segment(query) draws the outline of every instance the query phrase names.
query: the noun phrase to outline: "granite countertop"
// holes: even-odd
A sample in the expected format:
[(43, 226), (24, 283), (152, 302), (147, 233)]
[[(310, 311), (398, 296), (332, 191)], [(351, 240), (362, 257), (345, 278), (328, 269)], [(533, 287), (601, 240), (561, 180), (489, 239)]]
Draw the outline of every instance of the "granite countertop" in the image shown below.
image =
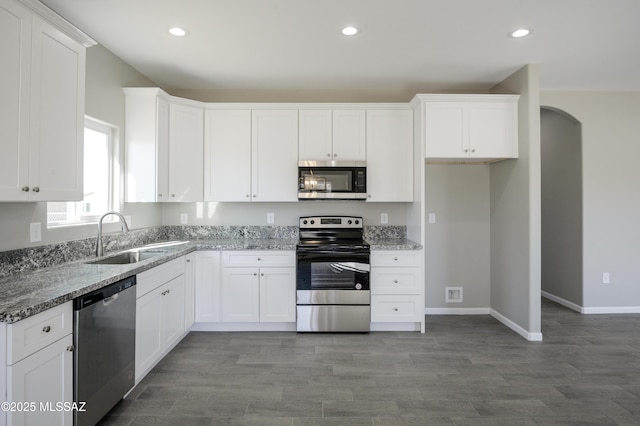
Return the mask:
[[(146, 260), (131, 264), (115, 265), (105, 265), (87, 264), (92, 258), (83, 259), (33, 271), (11, 275), (0, 278), (0, 322), (13, 323), (51, 308), (130, 276), (135, 275), (171, 260), (198, 250), (295, 250), (298, 240), (280, 239), (203, 239), (191, 241), (180, 241), (152, 244), (143, 248), (156, 248), (160, 245), (163, 253)], [(406, 239), (378, 239), (369, 241), (372, 250), (420, 250), (420, 245)], [(116, 253), (107, 253), (106, 258)]]

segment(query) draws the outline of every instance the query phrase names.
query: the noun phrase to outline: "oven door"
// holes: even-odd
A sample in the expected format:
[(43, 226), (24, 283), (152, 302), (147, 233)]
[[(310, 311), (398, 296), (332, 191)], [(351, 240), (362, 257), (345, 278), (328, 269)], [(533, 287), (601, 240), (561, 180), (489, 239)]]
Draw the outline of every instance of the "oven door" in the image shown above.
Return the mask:
[(324, 251), (297, 252), (297, 258), (296, 287), (298, 291), (305, 290), (309, 291), (322, 290), (366, 291), (370, 289), (369, 285), (370, 257), (369, 253), (352, 253)]

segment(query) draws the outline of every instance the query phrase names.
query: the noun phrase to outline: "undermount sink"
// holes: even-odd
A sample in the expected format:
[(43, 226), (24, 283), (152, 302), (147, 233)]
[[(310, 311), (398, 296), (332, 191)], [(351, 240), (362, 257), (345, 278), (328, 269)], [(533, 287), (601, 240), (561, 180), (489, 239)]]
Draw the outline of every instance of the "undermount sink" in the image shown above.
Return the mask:
[(92, 261), (85, 262), (89, 264), (105, 265), (109, 265), (130, 264), (140, 262), (166, 253), (165, 251), (153, 250), (147, 251), (128, 251), (120, 253), (100, 259)]

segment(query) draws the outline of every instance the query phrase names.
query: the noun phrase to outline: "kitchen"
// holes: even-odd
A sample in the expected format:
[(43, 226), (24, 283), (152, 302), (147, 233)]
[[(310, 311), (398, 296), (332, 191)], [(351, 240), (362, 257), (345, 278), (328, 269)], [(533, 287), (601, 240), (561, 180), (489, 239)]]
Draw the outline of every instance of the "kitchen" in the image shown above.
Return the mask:
[[(267, 213), (274, 213), (276, 225), (294, 226), (299, 217), (310, 212), (300, 210), (300, 203), (291, 203), (264, 205), (252, 205), (250, 210), (241, 204), (227, 203), (207, 203), (203, 202), (184, 205), (170, 204), (161, 205), (137, 203), (124, 205), (123, 214), (131, 216), (134, 229), (151, 228), (161, 226), (179, 226), (181, 213), (187, 213), (190, 224), (211, 226), (220, 225), (229, 226), (266, 225)], [(87, 50), (87, 85), (86, 114), (113, 124), (122, 129), (126, 129), (124, 117), (124, 98), (122, 87), (148, 86), (153, 87), (153, 83), (121, 61), (100, 45)], [(342, 214), (364, 217), (365, 223), (379, 224), (381, 215), (387, 212), (390, 225), (407, 226), (409, 231), (419, 236), (414, 239), (420, 243), (424, 237), (417, 232), (418, 226), (411, 230), (411, 221), (421, 214), (412, 211), (415, 205), (399, 203), (368, 204), (364, 206), (347, 202), (329, 202), (313, 206), (313, 214), (335, 214), (337, 209)], [(46, 206), (42, 203), (2, 203), (2, 219), (3, 251), (36, 246), (28, 240), (28, 223), (35, 222), (46, 223)], [(492, 300), (490, 305), (486, 303), (477, 305), (483, 309), (489, 306), (509, 318), (527, 332), (535, 334), (540, 330), (535, 323), (535, 313), (531, 324), (520, 316), (532, 316), (519, 303), (512, 308), (500, 305), (513, 303), (508, 301)], [(95, 238), (95, 226), (78, 229), (57, 229), (43, 230), (43, 243), (53, 244), (85, 238)], [(528, 301), (529, 284), (518, 289), (508, 288), (502, 294), (500, 285), (491, 282), (490, 295), (516, 293), (510, 296), (510, 300)], [(119, 224), (106, 224), (107, 233), (119, 231)], [(492, 225), (490, 231), (500, 237), (505, 237), (497, 226)], [(525, 192), (517, 196), (515, 200), (527, 199)], [(27, 226), (15, 226), (16, 222), (25, 224), (24, 218), (28, 218)], [(535, 80), (536, 67), (532, 67), (533, 74), (531, 78)], [(515, 88), (514, 92), (524, 95), (521, 90)], [(509, 233), (510, 229), (504, 229), (505, 235)], [(528, 223), (527, 219), (523, 217), (523, 224)], [(520, 276), (514, 281), (522, 282)], [(521, 144), (521, 159), (524, 152)], [(517, 230), (521, 224), (514, 224)], [(487, 173), (480, 171), (482, 177)]]

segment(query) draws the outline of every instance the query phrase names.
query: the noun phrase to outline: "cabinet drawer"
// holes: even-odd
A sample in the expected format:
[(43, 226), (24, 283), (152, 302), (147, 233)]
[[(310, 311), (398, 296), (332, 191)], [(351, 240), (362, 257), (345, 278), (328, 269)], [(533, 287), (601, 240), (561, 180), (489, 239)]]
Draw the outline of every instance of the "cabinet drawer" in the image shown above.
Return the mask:
[(377, 267), (414, 266), (420, 266), (420, 256), (423, 251), (371, 251), (371, 267)]
[(73, 313), (72, 302), (65, 303), (18, 322), (7, 326), (7, 338), (10, 345), (7, 352), (7, 364), (12, 365), (17, 362), (58, 340), (67, 335), (71, 335), (73, 328)]
[(278, 267), (295, 266), (296, 262), (295, 252), (288, 250), (285, 251), (273, 250), (267, 251), (222, 251), (222, 263), (224, 267)]
[(420, 269), (415, 267), (399, 268), (388, 267), (386, 268), (372, 268), (371, 273), (371, 294), (386, 294), (390, 295), (401, 294), (412, 294), (416, 295), (420, 294), (420, 288), (421, 282), (419, 273)]
[(422, 304), (419, 296), (401, 295), (397, 296), (379, 295), (371, 295), (371, 322), (419, 322), (424, 314)]
[(185, 259), (184, 256), (173, 260), (143, 272), (137, 275), (136, 296), (138, 298), (173, 279), (183, 274), (185, 270)]

